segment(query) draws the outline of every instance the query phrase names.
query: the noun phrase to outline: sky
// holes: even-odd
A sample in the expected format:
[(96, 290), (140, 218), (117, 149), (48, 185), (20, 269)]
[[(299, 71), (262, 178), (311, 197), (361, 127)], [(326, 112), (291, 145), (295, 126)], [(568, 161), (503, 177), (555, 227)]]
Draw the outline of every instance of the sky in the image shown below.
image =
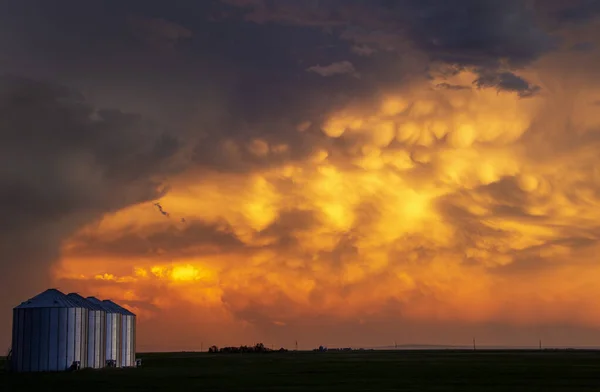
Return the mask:
[(263, 343), (277, 347), (370, 346), (401, 344), (469, 345), (474, 337), (481, 345), (517, 345), (600, 346), (600, 263), (600, 22), (600, 0), (176, 0), (0, 1), (0, 288), (0, 350), (10, 345), (12, 307), (48, 288), (111, 299), (137, 313), (138, 351), (196, 350), (210, 346)]

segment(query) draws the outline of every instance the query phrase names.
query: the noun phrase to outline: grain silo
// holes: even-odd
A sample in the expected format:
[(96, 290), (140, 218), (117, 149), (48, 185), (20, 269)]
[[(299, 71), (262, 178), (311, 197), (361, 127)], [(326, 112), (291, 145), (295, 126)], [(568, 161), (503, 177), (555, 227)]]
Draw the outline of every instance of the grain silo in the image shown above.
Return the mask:
[(121, 342), (122, 314), (112, 307), (100, 300), (94, 297), (87, 297), (88, 301), (102, 308), (106, 312), (105, 319), (105, 363), (113, 362), (115, 366), (121, 366)]
[(121, 315), (121, 335), (120, 339), (121, 343), (121, 362), (116, 366), (123, 367), (135, 367), (136, 339), (136, 315), (130, 311), (109, 300), (102, 301), (109, 307), (113, 309)]
[(106, 329), (106, 312), (103, 307), (88, 300), (76, 293), (71, 293), (66, 296), (76, 303), (88, 309), (86, 345), (87, 343), (87, 367), (94, 368), (101, 368), (106, 366), (106, 349), (105, 345)]
[(22, 303), (13, 309), (13, 327), (11, 365), (11, 370), (17, 372), (40, 371), (64, 371), (76, 363), (81, 367), (85, 367), (87, 362), (85, 338), (87, 331), (87, 325), (88, 309), (74, 302), (61, 292), (55, 289), (49, 289)]

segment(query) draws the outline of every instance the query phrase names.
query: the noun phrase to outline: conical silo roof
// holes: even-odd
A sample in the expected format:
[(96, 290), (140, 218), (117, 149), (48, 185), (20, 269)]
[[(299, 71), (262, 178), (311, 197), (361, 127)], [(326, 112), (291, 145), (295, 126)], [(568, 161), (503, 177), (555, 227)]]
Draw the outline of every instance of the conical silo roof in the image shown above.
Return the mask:
[(49, 289), (41, 293), (15, 307), (15, 309), (36, 308), (72, 308), (83, 307), (68, 297), (63, 293), (56, 289)]
[(100, 308), (108, 313), (121, 313), (117, 311), (117, 310), (98, 299), (95, 297), (91, 296), (86, 298), (86, 300), (95, 305), (100, 307)]
[(124, 315), (128, 315), (135, 316), (135, 314), (119, 305), (110, 300), (103, 300), (102, 302), (113, 309), (117, 313), (123, 314)]
[(91, 301), (76, 293), (71, 293), (67, 294), (68, 298), (82, 307), (91, 310), (105, 310), (101, 306)]

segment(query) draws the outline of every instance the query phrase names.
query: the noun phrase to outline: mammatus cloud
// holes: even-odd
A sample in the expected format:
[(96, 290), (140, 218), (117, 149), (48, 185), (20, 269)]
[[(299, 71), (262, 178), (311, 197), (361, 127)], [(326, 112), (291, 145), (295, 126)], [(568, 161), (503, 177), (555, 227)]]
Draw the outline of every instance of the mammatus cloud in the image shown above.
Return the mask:
[[(44, 83), (7, 79), (1, 96), (0, 197), (7, 208), (0, 243), (4, 258), (1, 276), (12, 297), (4, 312), (25, 296), (52, 284), (65, 291), (83, 291), (126, 304), (139, 314), (140, 349), (199, 349), (201, 344), (235, 344), (262, 341), (289, 346), (297, 338), (304, 349), (320, 344), (388, 344), (393, 341), (461, 344), (475, 336), (491, 344), (529, 344), (541, 337), (549, 344), (593, 344), (600, 319), (595, 311), (600, 271), (595, 263), (600, 232), (598, 159), (600, 119), (595, 102), (600, 98), (597, 45), (580, 51), (569, 50), (578, 42), (598, 42), (598, 29), (592, 22), (575, 28), (561, 13), (565, 2), (417, 1), (231, 1), (223, 2), (182, 2), (164, 18), (188, 28), (192, 34), (166, 32), (166, 49), (185, 38), (186, 48), (164, 61), (132, 39), (129, 15), (143, 12), (125, 2), (101, 20), (102, 10), (43, 8), (39, 20), (17, 19), (19, 26), (62, 26), (53, 38), (32, 28), (23, 42), (61, 42), (47, 47), (48, 52), (78, 53), (69, 64), (57, 55), (55, 63), (25, 61), (75, 85), (82, 84), (92, 100), (100, 91), (111, 105), (133, 102), (180, 130), (183, 139), (140, 117), (117, 111), (104, 111), (68, 90)], [(322, 67), (349, 58), (362, 77), (319, 77), (305, 69), (316, 64)], [(25, 51), (10, 40), (0, 44), (15, 59)], [(85, 40), (64, 40), (68, 20)], [(89, 41), (100, 42), (97, 53), (77, 45)], [(151, 92), (161, 99), (149, 107), (146, 100)]]
[[(315, 144), (313, 154), (301, 160), (260, 168), (250, 173), (203, 171), (203, 181), (192, 181), (196, 169), (172, 182), (174, 188), (160, 202), (174, 214), (188, 216), (188, 226), (174, 225), (158, 217), (149, 202), (129, 207), (70, 238), (63, 250), (65, 256), (55, 273), (57, 278), (72, 285), (92, 285), (102, 292), (120, 292), (123, 299), (135, 304), (143, 318), (152, 319), (171, 311), (181, 300), (216, 316), (213, 324), (245, 325), (244, 337), (268, 334), (328, 323), (332, 325), (403, 325), (406, 331), (424, 323), (471, 326), (501, 324), (527, 330), (563, 322), (588, 328), (600, 324), (600, 319), (593, 316), (592, 283), (600, 271), (590, 263), (598, 247), (596, 175), (592, 168), (597, 140), (592, 135), (600, 120), (590, 108), (587, 124), (576, 131), (590, 138), (571, 141), (567, 149), (563, 140), (571, 131), (560, 125), (572, 112), (552, 109), (564, 99), (560, 96), (535, 96), (523, 101), (517, 92), (501, 94), (489, 89), (438, 88), (441, 83), (463, 87), (478, 75), (464, 71), (439, 80), (424, 79), (399, 91), (388, 91), (376, 99), (347, 105), (331, 112), (320, 122), (321, 131), (332, 143)], [(557, 155), (547, 155), (546, 148), (562, 149), (560, 165), (556, 165)], [(546, 146), (537, 140), (545, 134)], [(379, 326), (385, 335), (393, 333)]]
[(351, 62), (347, 61), (343, 61), (339, 62), (333, 63), (325, 66), (317, 65), (307, 68), (307, 71), (316, 73), (324, 77), (326, 77), (343, 74), (348, 74), (355, 77), (359, 77), (359, 75)]

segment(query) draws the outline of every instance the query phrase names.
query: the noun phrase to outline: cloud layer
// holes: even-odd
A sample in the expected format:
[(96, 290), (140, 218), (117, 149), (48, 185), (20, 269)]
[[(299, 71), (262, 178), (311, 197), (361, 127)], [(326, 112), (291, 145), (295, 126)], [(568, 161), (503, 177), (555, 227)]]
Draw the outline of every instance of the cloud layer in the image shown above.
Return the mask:
[(60, 86), (13, 77), (3, 77), (0, 81), (0, 118), (2, 122), (2, 132), (0, 184), (0, 201), (4, 207), (1, 228), (0, 251), (6, 261), (0, 264), (5, 290), (21, 297), (29, 295), (31, 286), (43, 284), (50, 265), (58, 259), (61, 242), (82, 225), (100, 218), (105, 213), (157, 198), (165, 193), (161, 188), (161, 177), (170, 173), (169, 164), (180, 148), (178, 141), (159, 129), (154, 129), (137, 116), (116, 111), (97, 110), (85, 102), (83, 98)]
[[(464, 343), (477, 334), (492, 344), (523, 344), (543, 337), (550, 344), (593, 344), (591, 332), (600, 322), (593, 311), (597, 295), (600, 180), (598, 163), (600, 78), (593, 65), (599, 60), (594, 1), (581, 3), (496, 1), (323, 1), (317, 2), (231, 0), (183, 4), (181, 9), (150, 3), (142, 10), (122, 6), (90, 12), (74, 3), (60, 13), (42, 7), (34, 26), (61, 26), (99, 44), (94, 53), (57, 30), (32, 28), (0, 46), (8, 56), (1, 71), (23, 74), (0, 79), (0, 199), (5, 208), (0, 239), (2, 283), (11, 288), (3, 312), (49, 285), (122, 301), (139, 315), (142, 349), (198, 349), (200, 344), (237, 344), (257, 340), (286, 346), (298, 338), (308, 346), (321, 344)], [(44, 50), (66, 53), (63, 60), (36, 68), (44, 56), (27, 46), (45, 42)], [(33, 18), (16, 5), (9, 11), (22, 22)], [(159, 328), (174, 337), (155, 340)], [(20, 31), (7, 20), (0, 29)], [(168, 217), (152, 204), (159, 200)]]

